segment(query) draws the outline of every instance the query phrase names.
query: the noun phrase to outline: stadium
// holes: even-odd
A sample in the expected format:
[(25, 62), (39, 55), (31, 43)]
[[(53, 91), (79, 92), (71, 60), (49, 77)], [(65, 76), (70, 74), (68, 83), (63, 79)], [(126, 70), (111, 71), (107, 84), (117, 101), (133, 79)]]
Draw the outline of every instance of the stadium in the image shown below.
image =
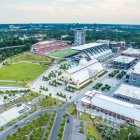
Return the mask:
[(81, 46), (72, 47), (71, 49), (75, 50), (80, 51), (81, 54), (86, 58), (88, 59), (86, 60), (99, 59), (97, 60), (102, 61), (110, 58), (110, 56), (111, 58), (113, 54), (111, 50), (107, 44), (101, 43), (88, 43), (90, 44), (79, 45)]
[(45, 54), (50, 52), (54, 52), (58, 50), (61, 50), (66, 49), (71, 47), (71, 45), (69, 45), (65, 42), (61, 41), (45, 41), (37, 43), (32, 46), (31, 51), (35, 54), (40, 56), (45, 55)]

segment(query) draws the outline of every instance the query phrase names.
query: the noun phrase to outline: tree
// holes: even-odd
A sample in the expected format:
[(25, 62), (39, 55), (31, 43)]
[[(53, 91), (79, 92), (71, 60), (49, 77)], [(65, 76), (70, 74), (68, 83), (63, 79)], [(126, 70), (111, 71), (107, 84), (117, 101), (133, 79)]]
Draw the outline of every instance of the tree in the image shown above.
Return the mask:
[(7, 96), (4, 96), (4, 100), (8, 99), (7, 98)]

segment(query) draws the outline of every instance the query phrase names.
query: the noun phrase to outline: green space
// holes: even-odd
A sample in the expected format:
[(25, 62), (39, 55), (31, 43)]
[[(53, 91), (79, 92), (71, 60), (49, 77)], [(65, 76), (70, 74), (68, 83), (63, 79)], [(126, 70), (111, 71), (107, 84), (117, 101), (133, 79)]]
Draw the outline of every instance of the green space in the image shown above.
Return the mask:
[(97, 130), (95, 126), (93, 124), (99, 121), (98, 118), (92, 119), (91, 120), (90, 115), (86, 114), (82, 114), (82, 118), (81, 116), (82, 120), (83, 120), (87, 122), (87, 140), (89, 140), (89, 138), (95, 138), (97, 140), (103, 140), (102, 136), (101, 135)]
[(31, 122), (30, 122), (25, 126), (23, 128), (19, 128), (14, 134), (10, 135), (7, 135), (9, 136), (5, 139), (8, 140), (29, 140), (27, 139), (34, 140), (41, 140), (42, 137), (45, 129), (45, 126), (47, 126), (49, 122), (49, 120), (51, 116), (52, 115), (45, 113), (47, 114), (43, 114), (41, 115), (37, 118)]
[(0, 80), (16, 80), (25, 82), (25, 83), (33, 80), (46, 70), (48, 69), (48, 66), (45, 66), (34, 64), (22, 62), (23, 63), (14, 64), (5, 66), (1, 68), (0, 69)]
[(114, 137), (113, 140), (140, 140), (140, 132), (138, 128), (137, 130), (137, 128), (133, 126), (130, 126), (128, 127), (125, 126), (121, 128), (121, 130), (114, 134), (116, 135)]
[(64, 49), (66, 50), (61, 50), (53, 52), (46, 54), (46, 56), (49, 56), (52, 57), (50, 56), (54, 57), (58, 57), (62, 58), (68, 56), (78, 53), (78, 51), (70, 49)]
[(48, 58), (40, 56), (38, 56), (31, 54), (27, 53), (23, 53), (23, 54), (18, 55), (10, 58), (5, 61), (5, 63), (9, 64), (16, 63), (23, 61), (33, 62), (37, 62), (48, 63), (49, 65), (50, 61), (51, 63), (53, 59)]
[(46, 96), (46, 98), (42, 99), (39, 103), (39, 105), (43, 108), (47, 108), (55, 106), (59, 104), (63, 105), (65, 102), (51, 97), (50, 96)]
[(15, 100), (10, 102), (6, 104), (5, 104), (4, 108), (6, 109), (15, 104), (22, 102), (26, 102), (26, 103), (31, 101), (36, 98), (40, 96), (40, 94), (36, 92), (32, 92), (32, 93), (27, 94), (29, 95), (24, 95), (23, 97), (16, 99)]
[(64, 115), (62, 119), (61, 125), (59, 131), (57, 138), (57, 140), (63, 140), (64, 133), (66, 122), (66, 115)]
[(50, 136), (55, 122), (57, 115), (56, 111), (51, 118), (50, 122), (48, 126), (48, 128), (46, 132), (44, 140), (50, 140)]
[(73, 104), (67, 109), (69, 110), (67, 110), (70, 115), (75, 119), (77, 118), (77, 111), (76, 106), (77, 105)]

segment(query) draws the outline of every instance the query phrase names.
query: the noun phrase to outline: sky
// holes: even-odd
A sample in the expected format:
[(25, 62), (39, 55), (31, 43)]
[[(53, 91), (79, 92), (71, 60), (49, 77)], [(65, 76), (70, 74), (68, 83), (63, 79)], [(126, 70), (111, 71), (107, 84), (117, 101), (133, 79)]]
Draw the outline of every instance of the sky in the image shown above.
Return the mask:
[(140, 0), (0, 0), (0, 23), (101, 23), (120, 24), (140, 24)]

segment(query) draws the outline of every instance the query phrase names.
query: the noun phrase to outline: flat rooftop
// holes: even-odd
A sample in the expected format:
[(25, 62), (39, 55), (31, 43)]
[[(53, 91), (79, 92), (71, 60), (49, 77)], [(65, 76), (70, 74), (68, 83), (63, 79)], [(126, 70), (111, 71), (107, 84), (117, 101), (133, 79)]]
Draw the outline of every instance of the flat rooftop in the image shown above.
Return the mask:
[(134, 55), (132, 54), (140, 55), (140, 49), (128, 48), (128, 49), (122, 52), (122, 54), (123, 54)]
[(140, 74), (140, 62), (138, 62), (133, 68), (133, 73)]
[(140, 88), (135, 86), (124, 84), (122, 84), (115, 92), (114, 94), (117, 95), (122, 95), (133, 98), (140, 99)]
[(118, 100), (119, 99), (112, 98), (104, 95), (98, 94), (97, 94), (92, 98), (91, 103), (96, 106), (104, 109), (115, 113), (118, 114), (119, 114), (126, 117), (133, 119), (137, 121), (140, 121), (140, 106), (137, 105), (137, 106), (133, 104)]
[(91, 43), (78, 46), (74, 47), (70, 48), (72, 49), (81, 51), (79, 50), (83, 50), (95, 47), (100, 46), (106, 43), (97, 43), (93, 42), (95, 43)]
[[(94, 95), (93, 95), (92, 99), (89, 99), (89, 101), (87, 103), (89, 103), (95, 106), (109, 111), (112, 112), (116, 113), (134, 120), (139, 121), (140, 121), (140, 106), (138, 105), (133, 104), (122, 101), (114, 98), (110, 97), (100, 94), (96, 94)], [(88, 100), (88, 98), (86, 98), (85, 102), (84, 100), (83, 100), (86, 96), (80, 101), (82, 101), (86, 103), (86, 100)]]
[(115, 57), (114, 62), (126, 63), (131, 63), (132, 62), (137, 58), (124, 56), (120, 56), (116, 58)]

